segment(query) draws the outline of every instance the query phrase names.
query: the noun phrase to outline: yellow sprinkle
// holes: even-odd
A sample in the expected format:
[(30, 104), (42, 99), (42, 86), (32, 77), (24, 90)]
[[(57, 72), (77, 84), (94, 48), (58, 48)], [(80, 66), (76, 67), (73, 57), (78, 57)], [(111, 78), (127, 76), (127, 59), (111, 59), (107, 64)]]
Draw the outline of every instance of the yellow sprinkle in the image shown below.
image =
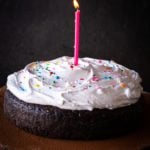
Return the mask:
[(62, 62), (58, 61), (57, 60), (56, 65), (58, 65)]
[(126, 86), (126, 84), (124, 83), (120, 83), (120, 87), (125, 88)]
[(35, 64), (31, 64), (30, 67), (34, 69), (35, 67), (36, 69), (36, 65)]
[(38, 84), (34, 85), (38, 88), (41, 86)]

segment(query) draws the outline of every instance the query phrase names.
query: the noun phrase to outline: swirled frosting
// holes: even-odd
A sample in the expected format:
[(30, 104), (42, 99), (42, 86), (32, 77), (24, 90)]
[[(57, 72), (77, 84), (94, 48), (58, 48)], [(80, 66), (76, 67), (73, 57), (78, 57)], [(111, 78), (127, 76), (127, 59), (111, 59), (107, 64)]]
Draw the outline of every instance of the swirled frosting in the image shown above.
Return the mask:
[(114, 61), (101, 60), (90, 58), (80, 58), (78, 67), (73, 65), (73, 58), (65, 56), (49, 61), (44, 61), (34, 62), (26, 66), (24, 69), (12, 74), (8, 76), (7, 85), (7, 89), (11, 91), (16, 97), (25, 102), (30, 103), (45, 105), (50, 105), (58, 107), (62, 109), (79, 110), (92, 110), (95, 108), (104, 109), (102, 108), (112, 109), (129, 105), (137, 102), (140, 96), (141, 96), (142, 88), (140, 84), (141, 80), (138, 73), (114, 62)]

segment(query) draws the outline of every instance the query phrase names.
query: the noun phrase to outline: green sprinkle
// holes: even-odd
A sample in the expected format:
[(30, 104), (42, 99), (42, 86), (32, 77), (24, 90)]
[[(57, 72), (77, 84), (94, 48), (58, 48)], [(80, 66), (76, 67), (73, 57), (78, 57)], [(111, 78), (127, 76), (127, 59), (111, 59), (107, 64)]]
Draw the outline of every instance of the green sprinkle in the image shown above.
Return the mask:
[(47, 70), (49, 71), (47, 66), (46, 69)]
[(109, 75), (109, 79), (112, 79), (111, 75), (110, 77)]

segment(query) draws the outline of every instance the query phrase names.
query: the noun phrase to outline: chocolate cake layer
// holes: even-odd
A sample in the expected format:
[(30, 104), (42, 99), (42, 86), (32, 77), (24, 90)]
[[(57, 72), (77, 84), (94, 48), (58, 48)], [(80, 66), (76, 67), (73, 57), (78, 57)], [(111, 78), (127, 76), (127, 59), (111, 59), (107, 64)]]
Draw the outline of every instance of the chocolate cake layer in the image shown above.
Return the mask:
[(94, 109), (93, 111), (83, 110), (70, 110), (62, 109), (52, 106), (35, 104), (27, 103), (19, 99), (15, 96), (8, 90), (6, 90), (4, 98), (4, 112), (11, 122), (12, 122), (18, 127), (24, 129), (24, 130), (34, 134), (43, 136), (51, 138), (76, 139), (85, 139), (83, 140), (92, 139), (100, 139), (112, 137), (117, 136), (132, 130), (136, 128), (140, 122), (142, 115), (142, 98), (136, 103), (129, 106), (124, 107), (111, 110), (107, 109)]

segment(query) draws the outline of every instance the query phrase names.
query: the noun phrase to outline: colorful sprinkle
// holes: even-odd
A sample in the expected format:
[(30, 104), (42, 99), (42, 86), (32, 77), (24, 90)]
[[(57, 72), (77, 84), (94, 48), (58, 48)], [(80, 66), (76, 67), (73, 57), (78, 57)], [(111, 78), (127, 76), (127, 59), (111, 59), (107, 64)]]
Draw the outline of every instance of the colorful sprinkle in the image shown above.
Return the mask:
[(56, 79), (59, 80), (60, 78), (60, 76), (56, 76)]
[(99, 63), (102, 63), (101, 59), (100, 61), (99, 59)]
[(56, 82), (57, 81), (53, 81), (54, 85)]
[(39, 88), (41, 86), (38, 84), (36, 84), (35, 87)]
[(107, 80), (111, 80), (114, 79), (110, 76), (105, 76), (104, 79)]
[(112, 69), (113, 68), (109, 67), (104, 68), (107, 70), (105, 71), (112, 71)]
[(80, 78), (80, 80), (84, 80), (84, 78)]
[(48, 67), (44, 68), (49, 71), (49, 68)]
[(114, 79), (110, 76), (107, 78), (112, 79)]
[(84, 87), (83, 90), (89, 89), (88, 88), (88, 87)]
[(91, 79), (94, 81), (99, 81), (99, 78), (95, 76)]
[(106, 76), (103, 78), (107, 80), (109, 78)]
[(70, 65), (70, 68), (73, 69), (75, 67), (72, 65)]
[(54, 64), (58, 65), (62, 62), (58, 61)]
[(26, 90), (22, 87), (20, 87), (22, 91), (24, 91)]
[(50, 72), (50, 75), (56, 74), (54, 72)]
[(127, 87), (126, 86), (126, 84), (124, 83), (120, 83), (120, 87), (123, 88)]
[(93, 86), (90, 85), (87, 87), (91, 88)]

